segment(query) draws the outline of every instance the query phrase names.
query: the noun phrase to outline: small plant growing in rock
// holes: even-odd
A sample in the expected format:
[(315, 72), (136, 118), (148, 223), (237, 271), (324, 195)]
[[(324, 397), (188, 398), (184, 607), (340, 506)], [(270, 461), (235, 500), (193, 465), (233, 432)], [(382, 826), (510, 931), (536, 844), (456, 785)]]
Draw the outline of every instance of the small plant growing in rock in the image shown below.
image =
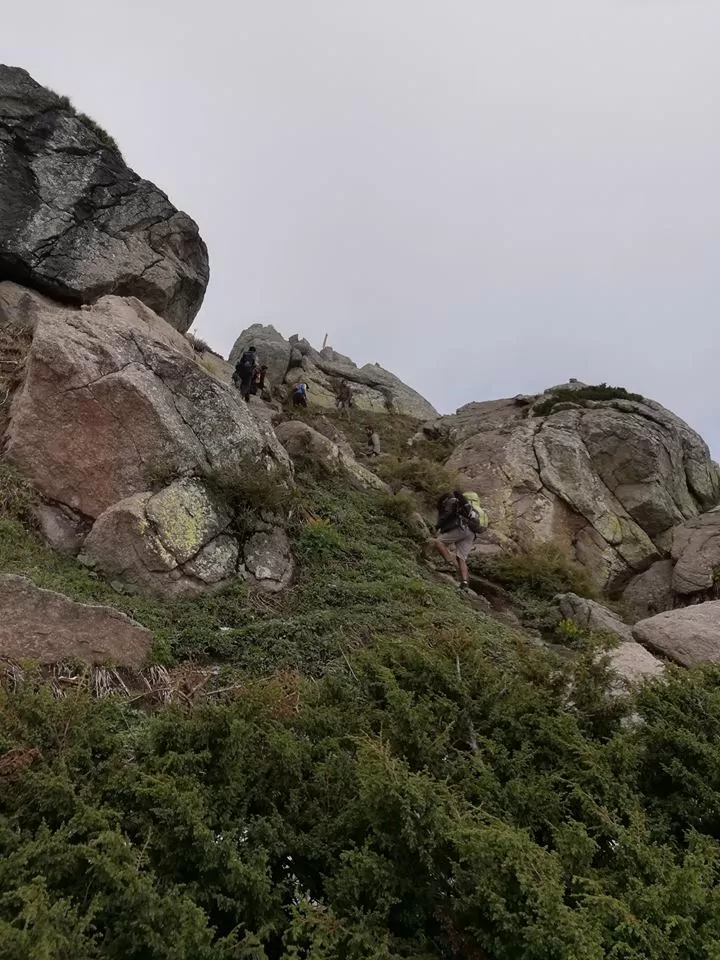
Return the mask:
[(572, 645), (583, 639), (587, 636), (587, 632), (572, 620), (565, 618), (560, 620), (555, 629), (557, 636), (564, 642)]

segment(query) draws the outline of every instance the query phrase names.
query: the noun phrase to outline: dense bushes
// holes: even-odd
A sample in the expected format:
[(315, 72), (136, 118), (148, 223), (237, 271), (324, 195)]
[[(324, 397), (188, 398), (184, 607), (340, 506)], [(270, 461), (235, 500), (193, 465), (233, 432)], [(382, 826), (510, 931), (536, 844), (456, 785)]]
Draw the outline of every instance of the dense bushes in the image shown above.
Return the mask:
[[(233, 674), (232, 690), (196, 703), (143, 710), (124, 698), (92, 699), (79, 689), (58, 701), (36, 675), (14, 690), (0, 690), (0, 956), (9, 960), (69, 958), (73, 960), (401, 960), (603, 960), (697, 960), (717, 957), (720, 943), (720, 669), (671, 671), (632, 701), (608, 695), (605, 667), (588, 651), (562, 661), (521, 641), (427, 574), (407, 537), (403, 509), (395, 517), (381, 494), (344, 490), (339, 480), (300, 475), (297, 518), (292, 527), (299, 577), (285, 597), (259, 601), (242, 586), (211, 597), (171, 604), (118, 595), (114, 603), (154, 628), (170, 658), (214, 658)], [(46, 548), (8, 512), (0, 520), (0, 568), (20, 570), (82, 599), (108, 599), (112, 588)], [(590, 587), (558, 555), (493, 560), (495, 574), (513, 593), (539, 596)]]
[(563, 387), (553, 390), (543, 399), (532, 407), (532, 416), (547, 416), (559, 403), (571, 403), (582, 406), (589, 401), (606, 401), (616, 399), (631, 401), (640, 403), (644, 402), (644, 396), (629, 392), (625, 388), (610, 386), (603, 383), (602, 384), (574, 387)]

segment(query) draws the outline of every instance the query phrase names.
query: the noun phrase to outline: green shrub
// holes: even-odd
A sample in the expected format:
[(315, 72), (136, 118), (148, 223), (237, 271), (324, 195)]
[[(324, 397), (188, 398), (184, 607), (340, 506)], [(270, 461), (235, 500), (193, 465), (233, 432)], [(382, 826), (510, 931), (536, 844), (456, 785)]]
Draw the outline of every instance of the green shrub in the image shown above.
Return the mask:
[(33, 507), (38, 501), (36, 493), (22, 475), (11, 465), (4, 461), (0, 461), (0, 517), (20, 521), (30, 526), (34, 526)]
[(597, 597), (597, 589), (583, 567), (572, 561), (558, 547), (548, 544), (539, 547), (532, 551), (514, 555), (504, 554), (473, 560), (473, 566), (477, 568), (485, 575), (513, 591), (524, 590), (540, 598), (551, 600), (556, 594), (572, 592), (585, 597)]
[(70, 113), (86, 126), (97, 138), (104, 146), (116, 153), (122, 161), (122, 155), (116, 140), (96, 121), (85, 113), (79, 113), (68, 96), (54, 94), (58, 97), (58, 101), (56, 109)]
[(532, 415), (537, 417), (549, 415), (556, 406), (561, 403), (572, 403), (582, 406), (589, 401), (604, 401), (619, 399), (643, 403), (645, 398), (641, 395), (628, 392), (625, 388), (612, 386), (603, 383), (595, 385), (590, 385), (574, 389), (570, 387), (559, 388), (553, 391), (546, 397), (532, 407)]
[(426, 501), (433, 504), (444, 493), (456, 488), (459, 479), (455, 473), (440, 463), (416, 457), (409, 459), (385, 456), (373, 464), (375, 471), (395, 492), (406, 488), (423, 495)]
[(293, 488), (289, 476), (279, 469), (266, 470), (254, 460), (250, 459), (232, 468), (214, 469), (208, 470), (203, 477), (209, 489), (217, 495), (236, 514), (250, 511), (255, 514), (265, 512), (276, 514), (286, 514), (292, 507), (294, 500)]

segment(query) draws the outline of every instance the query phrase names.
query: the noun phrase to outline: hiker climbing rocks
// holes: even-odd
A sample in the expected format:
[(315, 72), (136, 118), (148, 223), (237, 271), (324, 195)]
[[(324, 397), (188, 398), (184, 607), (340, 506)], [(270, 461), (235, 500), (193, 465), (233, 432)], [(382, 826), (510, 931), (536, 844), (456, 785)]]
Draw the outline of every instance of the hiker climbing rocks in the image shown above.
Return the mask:
[(307, 399), (308, 385), (304, 382), (298, 382), (293, 385), (292, 392), (292, 400), (293, 406), (298, 406), (307, 407)]
[(353, 400), (352, 391), (347, 381), (343, 379), (340, 384), (337, 392), (336, 405), (339, 410), (347, 412), (349, 418), (349, 412), (353, 404)]
[(244, 352), (239, 360), (236, 364), (235, 371), (233, 375), (233, 381), (240, 390), (244, 399), (248, 402), (253, 382), (253, 378), (256, 368), (257, 363), (256, 350), (255, 346), (250, 346), (248, 350)]
[(454, 553), (460, 579), (459, 585), (460, 589), (468, 589), (468, 573), (467, 560), (476, 536), (487, 527), (487, 516), (479, 501), (477, 494), (472, 493), (464, 494), (459, 491), (454, 491), (440, 496), (437, 506), (438, 512), (437, 526), (438, 535), (430, 542), (446, 561), (452, 563)]
[(375, 457), (380, 455), (381, 451), (381, 446), (379, 434), (372, 426), (368, 425), (366, 428), (367, 442), (367, 453), (369, 457)]

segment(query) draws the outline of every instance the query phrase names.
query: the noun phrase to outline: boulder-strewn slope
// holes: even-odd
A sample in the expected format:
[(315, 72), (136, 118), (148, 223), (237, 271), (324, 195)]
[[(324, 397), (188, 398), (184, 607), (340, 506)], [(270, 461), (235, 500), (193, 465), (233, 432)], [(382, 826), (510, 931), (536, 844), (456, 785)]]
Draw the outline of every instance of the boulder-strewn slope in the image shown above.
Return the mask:
[[(652, 400), (625, 399), (620, 390), (617, 397), (601, 400), (586, 399), (579, 393), (577, 402), (551, 403), (559, 388), (554, 388), (540, 398), (521, 398), (470, 404), (456, 414), (425, 425), (426, 434), (451, 436), (458, 444), (447, 464), (460, 474), (465, 484), (482, 495), (495, 526), (523, 547), (552, 540), (586, 566), (602, 583), (610, 584), (648, 567), (671, 550), (673, 528), (713, 507), (720, 499), (720, 469), (711, 459), (705, 442), (679, 418)], [(583, 384), (564, 386), (562, 396)]]
[(188, 592), (223, 583), (239, 574), (251, 580), (273, 580), (273, 575), (256, 575), (255, 566), (278, 571), (277, 586), (285, 582), (292, 567), (278, 518), (257, 515), (250, 529), (246, 520), (241, 531), (207, 488), (207, 479), (217, 473), (267, 476), (267, 482), (290, 482), (291, 461), (267, 424), (254, 418), (238, 392), (203, 369), (186, 339), (135, 298), (104, 297), (92, 307), (77, 308), (60, 305), (11, 283), (0, 284), (0, 300), (6, 327), (24, 331), (24, 356), (3, 437), (6, 455), (44, 499), (37, 516), (47, 538), (58, 548), (82, 553), (85, 561), (150, 591), (169, 593)]
[(182, 332), (187, 330), (201, 305), (209, 275), (208, 252), (192, 219), (176, 209), (159, 189), (130, 170), (117, 152), (62, 98), (35, 82), (25, 70), (0, 64), (0, 280), (13, 280), (70, 303), (91, 303), (105, 294), (137, 297)]
[(335, 408), (339, 384), (344, 380), (349, 384), (353, 399), (353, 406), (359, 410), (404, 414), (420, 420), (438, 416), (437, 412), (427, 400), (393, 374), (377, 364), (369, 364), (359, 367), (350, 359), (327, 347), (319, 351), (296, 335), (286, 339), (271, 325), (255, 324), (243, 331), (238, 338), (230, 354), (230, 362), (234, 364), (249, 346), (254, 345), (257, 349), (259, 361), (267, 365), (270, 382), (276, 388), (284, 384), (289, 385), (301, 379), (309, 384), (308, 403), (319, 408)]

